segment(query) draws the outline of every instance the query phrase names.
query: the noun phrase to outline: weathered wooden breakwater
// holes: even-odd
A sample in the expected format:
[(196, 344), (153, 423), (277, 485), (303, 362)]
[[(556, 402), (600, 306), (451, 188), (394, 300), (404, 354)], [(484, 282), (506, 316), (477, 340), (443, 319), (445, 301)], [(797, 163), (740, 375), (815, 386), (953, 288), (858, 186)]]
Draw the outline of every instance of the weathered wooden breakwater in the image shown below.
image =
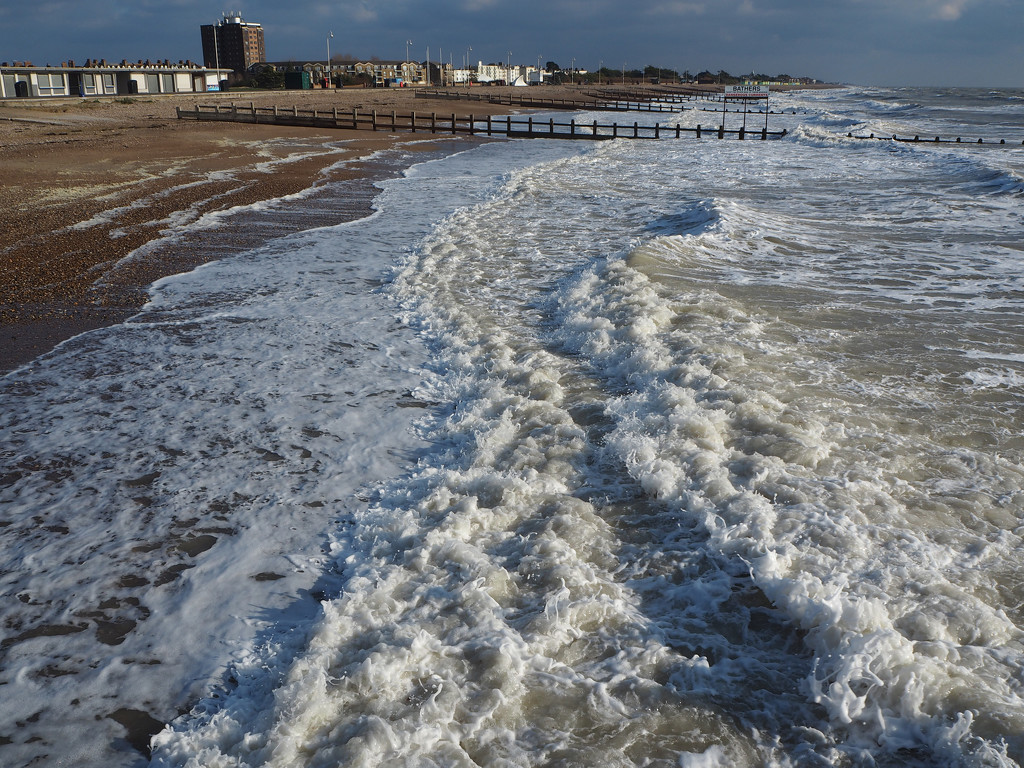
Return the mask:
[(193, 110), (177, 109), (177, 118), (204, 121), (237, 122), (322, 128), (392, 132), (419, 132), (435, 134), (464, 134), (482, 136), (506, 136), (510, 138), (547, 138), (581, 140), (699, 138), (766, 139), (786, 136), (786, 131), (755, 130), (697, 126), (692, 127), (664, 124), (644, 125), (635, 121), (631, 124), (588, 122), (545, 120), (536, 119), (532, 116), (479, 117), (472, 115), (448, 115), (388, 112), (349, 110), (300, 110), (297, 106), (292, 108), (227, 105), (199, 105)]
[(668, 104), (688, 103), (699, 100), (712, 100), (720, 94), (704, 90), (694, 90), (659, 88), (617, 88), (604, 86), (599, 90), (582, 89), (580, 92), (596, 100), (615, 101), (656, 101)]
[[(199, 105), (193, 110), (177, 109), (177, 118), (205, 121), (239, 122), (385, 132), (420, 132), (434, 134), (463, 134), (483, 136), (506, 136), (512, 138), (547, 138), (580, 140), (693, 138), (773, 139), (787, 135), (787, 130), (775, 131), (752, 128), (725, 129), (722, 125), (687, 127), (677, 124), (603, 123), (534, 118), (530, 116), (510, 116), (500, 117), (412, 112), (408, 113), (332, 109), (328, 110), (270, 107), (256, 107), (251, 103), (247, 106)], [(849, 132), (845, 138), (927, 144), (957, 144), (965, 146), (1008, 147), (1024, 145), (1024, 141), (965, 139), (961, 137), (933, 137), (885, 135), (858, 135)], [(575, 106), (576, 111), (592, 108), (588, 106)], [(722, 115), (722, 109), (705, 111)], [(749, 115), (758, 113), (748, 109)]]
[(552, 110), (636, 112), (676, 113), (682, 110), (659, 100), (652, 100), (650, 96), (627, 99), (595, 97), (591, 94), (581, 94), (590, 98), (572, 99), (556, 99), (514, 94), (483, 94), (457, 90), (432, 90), (430, 91), (417, 91), (414, 96), (421, 98), (482, 102), (513, 107)]
[[(869, 135), (856, 135), (848, 132), (847, 138), (861, 140), (869, 140), (890, 141), (898, 143), (954, 144), (982, 145), (991, 147), (1004, 146), (1016, 146), (1015, 140), (1009, 143), (1004, 139), (997, 140), (991, 139), (986, 141), (980, 137), (976, 140), (968, 139), (935, 136), (934, 138), (922, 137), (918, 133), (912, 137), (895, 135), (877, 136), (873, 133)], [(1023, 139), (1020, 145), (1024, 145)]]

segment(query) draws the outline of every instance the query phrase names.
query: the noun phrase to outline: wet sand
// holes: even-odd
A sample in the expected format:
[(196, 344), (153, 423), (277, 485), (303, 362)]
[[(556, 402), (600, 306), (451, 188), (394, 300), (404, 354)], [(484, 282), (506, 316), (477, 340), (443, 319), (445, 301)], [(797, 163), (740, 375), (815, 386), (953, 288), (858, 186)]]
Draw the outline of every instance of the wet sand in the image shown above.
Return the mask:
[[(0, 233), (0, 373), (10, 371), (83, 331), (119, 322), (135, 313), (147, 300), (146, 287), (160, 277), (188, 270), (225, 254), (223, 247), (206, 252), (199, 243), (173, 250), (148, 247), (168, 231), (212, 213), (298, 193), (315, 185), (368, 172), (368, 166), (331, 168), (341, 161), (364, 157), (398, 142), (414, 141), (423, 148), (426, 134), (386, 134), (178, 120), (174, 108), (213, 103), (289, 107), (413, 111), (463, 114), (471, 111), (465, 103), (419, 99), (408, 89), (346, 89), (335, 91), (236, 93), (109, 99), (8, 100), (0, 105)], [(367, 213), (374, 189), (368, 184), (365, 207), (338, 213), (335, 223)], [(472, 102), (474, 114), (506, 114), (510, 108)], [(258, 246), (258, 238), (246, 237), (238, 240), (239, 249)], [(480, 141), (446, 136), (437, 141)]]

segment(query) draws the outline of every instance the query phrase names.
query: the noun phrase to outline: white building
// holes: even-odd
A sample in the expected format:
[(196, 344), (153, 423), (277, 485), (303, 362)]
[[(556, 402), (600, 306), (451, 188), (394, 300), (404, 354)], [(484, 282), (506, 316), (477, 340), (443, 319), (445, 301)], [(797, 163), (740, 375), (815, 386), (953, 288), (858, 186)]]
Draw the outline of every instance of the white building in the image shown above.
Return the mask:
[(220, 90), (220, 83), (231, 75), (231, 69), (209, 69), (190, 62), (140, 62), (133, 65), (123, 61), (119, 65), (108, 64), (105, 60), (98, 62), (87, 61), (85, 66), (77, 67), (71, 61), (58, 67), (36, 67), (28, 62), (0, 63), (0, 98), (118, 96), (142, 94), (192, 93)]
[(533, 74), (537, 69), (531, 66), (492, 64), (488, 65), (478, 62), (477, 71), (477, 80), (481, 83), (501, 82), (512, 85), (525, 85), (533, 81)]
[(456, 68), (450, 70), (451, 78), (451, 83), (457, 85), (464, 85), (468, 83), (476, 81), (476, 72), (471, 68)]

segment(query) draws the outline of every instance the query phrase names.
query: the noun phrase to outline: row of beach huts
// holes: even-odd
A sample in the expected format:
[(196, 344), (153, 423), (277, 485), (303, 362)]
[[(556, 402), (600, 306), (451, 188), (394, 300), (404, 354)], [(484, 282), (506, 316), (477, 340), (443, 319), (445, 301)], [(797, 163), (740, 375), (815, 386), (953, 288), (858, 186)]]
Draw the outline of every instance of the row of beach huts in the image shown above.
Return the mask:
[(0, 62), (0, 98), (30, 98), (90, 96), (127, 96), (139, 94), (202, 93), (221, 90), (233, 72), (229, 69), (208, 68), (191, 62), (121, 62), (116, 64), (91, 60), (78, 67), (74, 62), (65, 62), (58, 66), (33, 66), (31, 62)]

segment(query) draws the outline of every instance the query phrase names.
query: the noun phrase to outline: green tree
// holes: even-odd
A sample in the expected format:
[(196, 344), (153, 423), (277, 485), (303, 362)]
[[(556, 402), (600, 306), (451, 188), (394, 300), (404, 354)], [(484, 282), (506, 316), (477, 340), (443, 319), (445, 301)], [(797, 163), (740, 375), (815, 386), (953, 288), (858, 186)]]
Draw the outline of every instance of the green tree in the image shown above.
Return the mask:
[(346, 74), (339, 77), (342, 86), (359, 86), (368, 87), (373, 84), (373, 77), (366, 73), (360, 73), (352, 75)]
[(277, 71), (272, 67), (268, 65), (260, 68), (254, 72), (250, 83), (252, 87), (264, 89), (280, 89), (284, 88), (284, 77), (283, 73)]

